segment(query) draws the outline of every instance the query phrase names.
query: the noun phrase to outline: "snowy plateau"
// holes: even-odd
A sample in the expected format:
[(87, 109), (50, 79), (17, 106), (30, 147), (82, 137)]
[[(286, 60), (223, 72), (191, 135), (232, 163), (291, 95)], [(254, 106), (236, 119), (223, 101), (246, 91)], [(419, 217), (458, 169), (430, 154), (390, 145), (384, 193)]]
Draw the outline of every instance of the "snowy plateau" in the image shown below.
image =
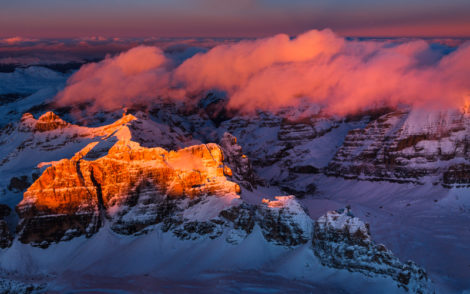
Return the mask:
[(79, 112), (55, 106), (51, 98), (65, 85), (69, 75), (42, 67), (32, 66), (0, 74), (0, 293), (470, 293), (470, 113), (450, 110), (431, 112), (403, 107), (399, 109), (380, 109), (354, 116), (303, 115), (302, 108), (286, 108), (274, 113), (258, 111), (255, 116), (226, 111), (226, 101), (215, 93), (205, 93), (195, 105), (162, 101), (113, 111)]

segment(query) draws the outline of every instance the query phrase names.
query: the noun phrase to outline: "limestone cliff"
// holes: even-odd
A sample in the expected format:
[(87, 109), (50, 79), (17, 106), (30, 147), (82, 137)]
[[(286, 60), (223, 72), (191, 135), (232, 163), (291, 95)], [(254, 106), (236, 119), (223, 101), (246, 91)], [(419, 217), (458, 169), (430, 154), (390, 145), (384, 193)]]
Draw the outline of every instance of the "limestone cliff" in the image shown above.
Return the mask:
[(240, 193), (240, 188), (236, 183), (228, 181), (223, 174), (230, 169), (224, 168), (222, 151), (217, 144), (198, 145), (175, 151), (167, 151), (161, 148), (146, 148), (133, 141), (119, 141), (109, 150), (108, 154), (95, 160), (87, 160), (83, 158), (97, 145), (93, 142), (70, 159), (64, 159), (52, 164), (31, 186), (24, 194), (24, 198), (17, 207), (18, 214), (22, 220), (20, 224), (20, 240), (28, 243), (49, 242), (84, 234), (90, 235), (94, 233), (106, 217), (113, 217), (116, 211), (120, 211), (121, 206), (132, 205), (144, 194), (152, 194), (147, 201), (154, 202), (162, 197), (172, 199), (185, 197), (192, 199), (205, 195), (223, 195)]

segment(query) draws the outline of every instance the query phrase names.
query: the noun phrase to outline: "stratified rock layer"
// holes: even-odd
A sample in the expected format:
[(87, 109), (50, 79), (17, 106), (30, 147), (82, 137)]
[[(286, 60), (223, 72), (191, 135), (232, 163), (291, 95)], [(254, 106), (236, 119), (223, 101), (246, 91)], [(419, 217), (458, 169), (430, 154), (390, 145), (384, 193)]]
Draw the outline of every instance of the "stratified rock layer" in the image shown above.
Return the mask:
[(446, 186), (466, 186), (470, 184), (470, 179), (466, 171), (470, 161), (470, 142), (468, 135), (470, 128), (469, 114), (456, 111), (438, 111), (428, 112), (415, 110), (408, 112), (401, 112), (397, 111), (386, 114), (371, 122), (365, 128), (353, 130), (349, 132), (340, 148), (326, 170), (327, 174), (365, 180), (384, 180), (396, 182), (404, 182), (423, 183), (425, 177), (433, 177), (435, 182), (439, 182)]
[(89, 161), (83, 158), (97, 143), (92, 143), (70, 159), (64, 159), (47, 168), (24, 194), (24, 198), (17, 207), (18, 214), (22, 220), (20, 224), (20, 241), (30, 243), (57, 241), (64, 237), (85, 234), (89, 235), (95, 232), (106, 215), (112, 217), (123, 206), (134, 206), (142, 195), (150, 195), (147, 201), (158, 204), (161, 198), (172, 199), (184, 197), (192, 199), (205, 195), (223, 195), (240, 193), (239, 185), (227, 180), (224, 175), (223, 152), (217, 144), (200, 145), (169, 152), (161, 148), (145, 148), (132, 141), (119, 141), (109, 151), (107, 155), (93, 161)]

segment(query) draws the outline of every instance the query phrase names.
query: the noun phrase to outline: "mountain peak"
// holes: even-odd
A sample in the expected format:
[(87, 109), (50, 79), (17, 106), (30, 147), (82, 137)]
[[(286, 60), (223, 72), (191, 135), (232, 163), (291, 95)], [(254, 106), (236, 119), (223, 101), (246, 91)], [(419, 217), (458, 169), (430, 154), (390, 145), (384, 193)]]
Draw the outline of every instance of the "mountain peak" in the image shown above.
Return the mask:
[(39, 117), (38, 121), (45, 122), (61, 121), (63, 120), (58, 116), (58, 115), (51, 111), (48, 111)]
[(22, 115), (21, 122), (22, 130), (31, 130), (41, 132), (45, 132), (64, 128), (70, 126), (71, 124), (63, 120), (57, 115), (53, 111), (48, 111), (42, 115), (37, 119), (30, 113), (26, 113)]

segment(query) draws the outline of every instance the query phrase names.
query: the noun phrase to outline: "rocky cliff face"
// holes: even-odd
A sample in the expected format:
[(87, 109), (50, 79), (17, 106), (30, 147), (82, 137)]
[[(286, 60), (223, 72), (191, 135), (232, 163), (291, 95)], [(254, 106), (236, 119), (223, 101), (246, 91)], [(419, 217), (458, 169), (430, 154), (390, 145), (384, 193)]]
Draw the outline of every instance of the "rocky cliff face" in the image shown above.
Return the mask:
[(319, 218), (315, 223), (313, 242), (313, 248), (316, 255), (324, 265), (331, 267), (360, 272), (369, 276), (378, 275), (390, 277), (396, 281), (399, 287), (403, 287), (407, 291), (414, 293), (432, 293), (429, 280), (425, 271), (414, 263), (410, 261), (402, 263), (383, 245), (374, 243), (371, 238), (368, 225), (353, 216), (348, 208), (337, 211), (331, 211)]
[[(230, 172), (229, 167), (224, 167), (222, 150), (215, 144), (200, 145), (169, 152), (161, 148), (146, 148), (133, 141), (119, 141), (111, 148), (106, 156), (90, 161), (83, 158), (98, 144), (92, 143), (70, 159), (64, 159), (47, 168), (24, 194), (24, 198), (17, 207), (17, 211), (22, 220), (20, 224), (20, 240), (27, 243), (36, 243), (58, 241), (62, 239), (84, 234), (90, 235), (97, 231), (106, 216), (124, 218), (135, 204), (147, 205), (149, 209), (144, 213), (151, 214), (153, 205), (162, 205), (161, 200), (169, 203), (174, 199), (185, 197), (190, 200), (205, 195), (219, 195), (236, 194), (240, 192), (239, 186), (225, 178), (224, 171)], [(143, 226), (156, 223), (149, 220), (133, 226)]]
[(470, 154), (469, 144), (470, 120), (468, 114), (457, 111), (426, 112), (414, 110), (403, 112), (397, 111), (386, 114), (371, 122), (364, 128), (350, 131), (346, 137), (342, 146), (328, 166), (327, 173), (333, 175), (366, 180), (385, 180), (399, 182), (423, 183), (425, 177), (431, 177), (435, 182), (439, 182), (447, 186), (454, 185), (464, 186), (470, 183), (466, 172)]
[(294, 196), (277, 196), (274, 201), (263, 199), (263, 205), (260, 206), (259, 211), (259, 224), (266, 239), (279, 245), (290, 246), (300, 245), (306, 243), (311, 239), (312, 231), (312, 221), (300, 204), (296, 200)]
[[(225, 163), (223, 149), (215, 144), (198, 145), (174, 151), (167, 151), (159, 147), (147, 148), (128, 140), (120, 140), (105, 155), (96, 159), (86, 159), (89, 154), (99, 143), (91, 143), (71, 158), (52, 163), (24, 194), (24, 198), (16, 208), (21, 220), (18, 230), (18, 239), (22, 242), (45, 248), (54, 242), (63, 242), (78, 236), (96, 234), (105, 222), (109, 223), (112, 230), (123, 235), (139, 235), (155, 229), (171, 233), (178, 238), (185, 240), (224, 238), (230, 244), (238, 244), (259, 228), (265, 240), (279, 246), (295, 247), (310, 242), (315, 254), (325, 266), (359, 272), (369, 276), (378, 275), (390, 277), (401, 287), (414, 293), (426, 293), (430, 283), (425, 272), (412, 262), (402, 263), (382, 245), (375, 245), (370, 236), (368, 226), (352, 216), (349, 210), (328, 213), (314, 222), (293, 196), (280, 196), (272, 200), (264, 199), (260, 205), (247, 204), (239, 197), (240, 189), (239, 185), (227, 180), (235, 174)], [(229, 148), (236, 171), (246, 172), (250, 164), (235, 160), (242, 150), (233, 147), (235, 142), (233, 136), (225, 135), (225, 149)]]
[(300, 197), (314, 194), (316, 187), (312, 181), (303, 180), (313, 174), (320, 173), (322, 169), (335, 154), (337, 147), (349, 126), (333, 118), (318, 115), (303, 117), (290, 108), (286, 113), (276, 114), (265, 113), (261, 112), (254, 116), (237, 116), (221, 123), (219, 128), (235, 136), (239, 145), (243, 146), (243, 151), (250, 159), (255, 170), (262, 171), (257, 173), (266, 185), (277, 186), (284, 192), (288, 194), (293, 194)]
[(232, 174), (231, 172), (225, 174), (236, 177), (237, 182), (240, 183), (248, 189), (252, 190), (260, 181), (255, 175), (253, 168), (250, 161), (247, 156), (243, 154), (242, 148), (237, 142), (237, 138), (229, 133), (225, 132), (221, 140), (220, 141), (220, 145), (224, 153), (227, 166), (231, 168), (236, 173)]

